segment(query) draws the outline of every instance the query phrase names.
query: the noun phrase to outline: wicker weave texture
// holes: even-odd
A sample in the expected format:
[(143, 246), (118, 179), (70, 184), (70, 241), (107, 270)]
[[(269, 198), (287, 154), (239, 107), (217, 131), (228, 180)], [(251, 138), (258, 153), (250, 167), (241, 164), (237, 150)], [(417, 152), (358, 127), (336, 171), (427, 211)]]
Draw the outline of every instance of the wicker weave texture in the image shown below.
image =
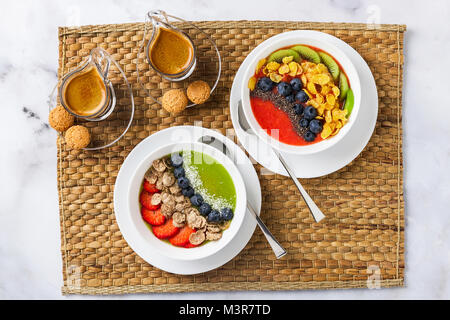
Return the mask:
[[(137, 83), (136, 60), (144, 32), (143, 23), (116, 25), (89, 26), (59, 29), (59, 77), (74, 68), (89, 54), (92, 48), (99, 46), (105, 49), (120, 63), (133, 87), (136, 106), (135, 121), (126, 136), (112, 147), (101, 151), (81, 152), (67, 150), (62, 138), (58, 138), (58, 184), (60, 211), (64, 286), (63, 293), (100, 294), (234, 290), (283, 290), (367, 287), (368, 278), (379, 274), (381, 287), (403, 286), (404, 273), (404, 218), (401, 110), (402, 102), (403, 42), (404, 26), (394, 25), (369, 26), (364, 24), (316, 23), (266, 21), (210, 21), (195, 23), (216, 41), (222, 55), (223, 71), (218, 87), (211, 100), (201, 107), (191, 108), (176, 116), (171, 116), (148, 98)], [(121, 164), (136, 144), (149, 135), (164, 128), (179, 125), (191, 125), (200, 120), (203, 126), (221, 131), (232, 128), (229, 112), (228, 101), (233, 78), (242, 61), (253, 48), (265, 39), (282, 32), (299, 29), (310, 29), (329, 33), (343, 40), (355, 48), (368, 63), (375, 78), (379, 97), (379, 114), (374, 134), (366, 148), (350, 165), (328, 176), (302, 181), (306, 189), (328, 217), (319, 224), (314, 223), (304, 203), (298, 200), (298, 192), (290, 179), (279, 175), (260, 175), (263, 199), (261, 215), (269, 228), (288, 251), (288, 255), (277, 261), (262, 234), (258, 229), (244, 250), (234, 259), (222, 267), (199, 275), (183, 276), (166, 273), (146, 263), (130, 249), (121, 234), (115, 220), (113, 204), (113, 187)], [(147, 87), (157, 94), (166, 87), (157, 78), (149, 76), (145, 79)], [(99, 133), (108, 134), (117, 128), (99, 123), (96, 129)], [(194, 42), (200, 46), (205, 39), (199, 34), (192, 34)], [(255, 165), (258, 173), (262, 167)]]

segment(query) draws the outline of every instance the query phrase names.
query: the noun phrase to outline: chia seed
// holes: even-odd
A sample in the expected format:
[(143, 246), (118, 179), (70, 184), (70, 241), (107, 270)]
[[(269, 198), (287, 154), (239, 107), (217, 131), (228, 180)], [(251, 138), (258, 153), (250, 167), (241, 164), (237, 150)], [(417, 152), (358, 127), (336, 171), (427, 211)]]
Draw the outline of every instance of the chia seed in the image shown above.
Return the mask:
[(294, 112), (293, 107), (295, 103), (288, 102), (284, 97), (277, 92), (271, 91), (265, 92), (258, 88), (256, 88), (250, 92), (250, 96), (262, 99), (264, 101), (269, 101), (273, 103), (276, 108), (286, 113), (288, 116), (297, 134), (302, 138), (307, 131), (307, 128), (301, 127), (299, 123), (303, 117), (302, 115), (298, 115)]

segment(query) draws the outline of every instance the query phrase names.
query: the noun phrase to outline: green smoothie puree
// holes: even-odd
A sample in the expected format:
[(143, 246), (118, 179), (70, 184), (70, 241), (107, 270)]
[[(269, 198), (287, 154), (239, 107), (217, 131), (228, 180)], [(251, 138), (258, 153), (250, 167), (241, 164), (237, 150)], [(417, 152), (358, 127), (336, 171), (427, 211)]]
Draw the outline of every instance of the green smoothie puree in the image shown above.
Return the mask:
[(232, 178), (223, 165), (219, 163), (212, 157), (203, 153), (194, 151), (183, 151), (182, 154), (185, 173), (195, 191), (201, 194), (205, 202), (209, 203), (213, 209), (220, 210), (227, 207), (235, 210), (236, 202), (236, 190)]

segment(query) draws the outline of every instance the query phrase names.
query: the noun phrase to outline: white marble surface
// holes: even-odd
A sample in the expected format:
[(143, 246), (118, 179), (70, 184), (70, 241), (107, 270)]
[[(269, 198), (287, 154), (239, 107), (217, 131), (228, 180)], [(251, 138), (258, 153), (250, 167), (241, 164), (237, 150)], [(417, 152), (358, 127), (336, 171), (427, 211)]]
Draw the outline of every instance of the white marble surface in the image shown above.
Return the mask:
[(448, 230), (450, 226), (450, 177), (449, 170), (450, 146), (449, 105), (444, 96), (448, 95), (448, 73), (450, 62), (446, 57), (450, 49), (450, 29), (446, 27), (450, 13), (450, 3), (446, 0), (425, 2), (418, 0), (387, 1), (335, 0), (282, 1), (282, 7), (274, 10), (273, 1), (202, 0), (198, 1), (147, 1), (141, 0), (119, 1), (0, 1), (0, 95), (1, 99), (0, 138), (2, 148), (0, 152), (0, 298), (36, 299), (59, 298), (67, 299), (90, 298), (77, 296), (63, 297), (59, 291), (62, 284), (58, 203), (56, 181), (56, 134), (47, 127), (47, 95), (56, 79), (58, 51), (57, 26), (131, 22), (142, 21), (147, 10), (159, 8), (191, 20), (241, 19), (400, 23), (408, 25), (405, 41), (404, 128), (405, 190), (406, 204), (406, 288), (371, 290), (336, 290), (326, 291), (214, 293), (129, 295), (112, 297), (120, 299), (135, 298), (139, 299), (182, 298), (204, 299), (215, 298), (313, 299), (428, 298), (450, 298), (450, 242)]

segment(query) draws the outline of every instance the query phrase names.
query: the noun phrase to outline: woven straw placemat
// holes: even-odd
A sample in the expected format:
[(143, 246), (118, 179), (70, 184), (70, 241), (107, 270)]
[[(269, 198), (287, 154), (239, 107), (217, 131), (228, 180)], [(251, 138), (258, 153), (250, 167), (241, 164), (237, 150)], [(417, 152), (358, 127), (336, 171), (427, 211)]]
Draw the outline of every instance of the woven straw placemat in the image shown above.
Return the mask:
[[(217, 90), (210, 101), (201, 107), (190, 108), (176, 117), (171, 116), (150, 100), (138, 86), (135, 61), (144, 29), (143, 23), (115, 25), (89, 26), (59, 29), (59, 77), (74, 68), (95, 46), (102, 46), (121, 64), (134, 88), (136, 107), (135, 121), (126, 136), (112, 147), (100, 151), (80, 152), (66, 149), (62, 138), (58, 138), (58, 184), (60, 211), (64, 286), (62, 293), (97, 294), (114, 294), (148, 292), (176, 292), (230, 290), (282, 290), (367, 287), (371, 285), (385, 287), (402, 286), (404, 277), (404, 206), (402, 184), (402, 133), (401, 122), (403, 47), (404, 25), (380, 25), (262, 21), (211, 21), (195, 23), (214, 38), (221, 52), (223, 61), (223, 73)], [(223, 133), (232, 126), (229, 114), (228, 99), (234, 75), (246, 55), (262, 41), (278, 33), (298, 29), (309, 29), (323, 31), (342, 39), (358, 51), (370, 66), (377, 84), (379, 99), (379, 114), (374, 134), (364, 151), (349, 165), (335, 173), (319, 178), (301, 180), (306, 189), (328, 217), (322, 223), (314, 223), (291, 179), (278, 175), (260, 175), (263, 199), (261, 216), (289, 254), (277, 261), (258, 228), (245, 249), (234, 259), (222, 267), (199, 275), (183, 276), (166, 273), (149, 265), (133, 252), (121, 235), (114, 216), (113, 191), (116, 176), (123, 161), (136, 144), (149, 135), (166, 127), (192, 124), (200, 119), (205, 127), (219, 130)], [(103, 127), (101, 122), (97, 130), (111, 132), (115, 127)], [(199, 33), (193, 40), (198, 44), (205, 40)], [(255, 165), (258, 173), (262, 167)]]

